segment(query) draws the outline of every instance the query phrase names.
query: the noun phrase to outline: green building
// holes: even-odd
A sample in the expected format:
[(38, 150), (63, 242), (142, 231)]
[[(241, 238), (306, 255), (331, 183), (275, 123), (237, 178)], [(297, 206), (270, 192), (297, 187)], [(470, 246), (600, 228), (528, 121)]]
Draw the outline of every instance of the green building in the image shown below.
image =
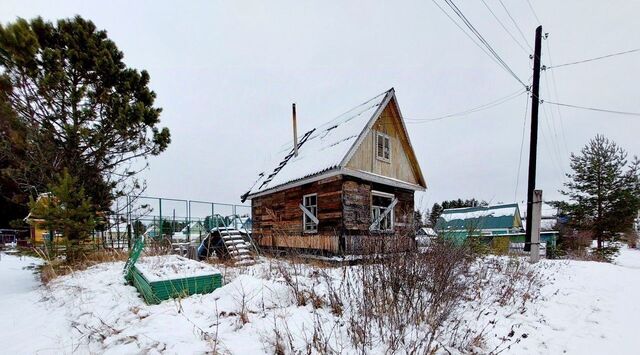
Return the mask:
[[(453, 238), (457, 240), (462, 241), (471, 236), (482, 237), (483, 240), (489, 242), (495, 237), (509, 237), (513, 248), (518, 249), (520, 245), (524, 246), (525, 234), (524, 226), (518, 204), (509, 204), (449, 209), (444, 210), (437, 222), (435, 228), (439, 235), (449, 238)], [(558, 233), (557, 231), (541, 231), (541, 241), (545, 247), (547, 245), (555, 246)]]

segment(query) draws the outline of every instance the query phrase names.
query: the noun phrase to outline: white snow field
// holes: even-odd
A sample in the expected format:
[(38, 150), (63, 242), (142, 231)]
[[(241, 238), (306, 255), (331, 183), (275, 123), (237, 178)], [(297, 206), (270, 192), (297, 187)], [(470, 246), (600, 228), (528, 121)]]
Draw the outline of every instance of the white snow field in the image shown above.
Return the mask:
[[(290, 288), (281, 280), (269, 277), (274, 264), (265, 258), (259, 264), (243, 268), (221, 268), (226, 285), (209, 295), (196, 295), (180, 300), (166, 301), (158, 305), (148, 306), (140, 298), (135, 288), (124, 284), (122, 276), (123, 263), (105, 263), (61, 277), (44, 286), (40, 285), (32, 271), (24, 268), (40, 263), (38, 259), (0, 254), (0, 345), (0, 354), (47, 354), (94, 353), (117, 354), (145, 353), (192, 354), (197, 353), (274, 354), (274, 329), (278, 329), (287, 343), (304, 344), (304, 339), (312, 339), (314, 322), (321, 322), (321, 326), (340, 334), (339, 328), (346, 322), (333, 315), (328, 308), (314, 309), (312, 305), (298, 306)], [(640, 251), (624, 248), (614, 264), (580, 261), (543, 261), (536, 265), (549, 281), (541, 290), (542, 296), (523, 314), (500, 309), (492, 310), (497, 325), (490, 330), (483, 347), (488, 353), (500, 345), (499, 339), (514, 328), (520, 341), (503, 350), (502, 354), (638, 354), (638, 346), (636, 325), (640, 317)], [(369, 353), (380, 353), (385, 350), (373, 348)], [(352, 353), (347, 347), (341, 352)], [(291, 340), (284, 334), (294, 334)], [(338, 339), (333, 342), (338, 345), (343, 341)]]

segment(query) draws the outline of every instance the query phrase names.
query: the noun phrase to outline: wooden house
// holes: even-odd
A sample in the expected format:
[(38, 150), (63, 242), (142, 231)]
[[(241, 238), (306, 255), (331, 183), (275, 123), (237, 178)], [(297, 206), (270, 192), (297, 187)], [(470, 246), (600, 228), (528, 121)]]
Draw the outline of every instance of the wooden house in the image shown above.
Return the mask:
[(298, 137), (296, 130), (294, 105), (294, 142), (281, 152), (281, 157), (267, 170), (260, 174), (256, 183), (241, 199), (251, 199), (254, 237), (260, 247), (295, 249), (326, 254), (341, 255), (400, 250), (414, 247), (414, 192), (425, 190), (426, 184), (399, 108), (394, 90), (390, 89), (329, 122)]
[[(56, 231), (51, 231), (46, 228), (44, 220), (30, 212), (23, 220), (30, 226), (30, 235), (31, 243), (35, 245), (44, 243), (46, 241), (52, 241), (52, 236), (55, 236), (52, 242), (59, 243), (63, 241), (63, 237), (61, 233)], [(37, 196), (36, 203), (39, 204), (48, 204), (51, 199), (54, 198), (51, 193), (42, 193)]]

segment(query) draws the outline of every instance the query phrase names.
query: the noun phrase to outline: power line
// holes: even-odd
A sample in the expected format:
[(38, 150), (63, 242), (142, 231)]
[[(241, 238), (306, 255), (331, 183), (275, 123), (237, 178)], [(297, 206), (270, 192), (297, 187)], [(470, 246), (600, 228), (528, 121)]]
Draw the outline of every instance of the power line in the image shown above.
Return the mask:
[(514, 41), (525, 53), (529, 54), (529, 51), (526, 49), (524, 47), (506, 27), (489, 6), (486, 2), (485, 0), (481, 0), (484, 5), (489, 11), (496, 20), (505, 31)]
[(543, 100), (543, 103), (573, 108), (580, 109), (595, 111), (616, 114), (623, 115), (636, 116), (640, 116), (640, 113), (636, 112), (619, 111), (615, 110), (604, 109), (591, 107), (581, 106), (577, 105), (567, 104)]
[(562, 64), (553, 66), (546, 67), (545, 69), (555, 69), (561, 67), (579, 64), (603, 59), (612, 57), (631, 53), (638, 52), (640, 51), (640, 48), (636, 48), (638, 49), (634, 49), (626, 51), (614, 53), (606, 55), (588, 59), (572, 62)]
[(480, 49), (492, 60), (498, 65), (501, 66), (501, 64), (483, 47), (469, 34), (464, 29), (442, 6), (435, 1), (437, 0), (432, 0), (433, 3), (452, 21), (470, 40)]
[(541, 24), (541, 22), (539, 18), (530, 1), (531, 0), (526, 0), (530, 9), (539, 25)]
[[(559, 119), (562, 137), (563, 143), (565, 150), (565, 152), (569, 157), (570, 153), (567, 144), (566, 136), (565, 131), (563, 120), (562, 113), (560, 109), (560, 106), (556, 106), (557, 111)], [(558, 87), (554, 72), (551, 70), (551, 74), (555, 96), (555, 100), (560, 101), (558, 93)], [(549, 64), (553, 66), (553, 63), (548, 36), (545, 36), (545, 43), (547, 48), (547, 52), (549, 57)], [(545, 73), (545, 78), (547, 83), (549, 83), (546, 70)]]
[(499, 0), (500, 3), (506, 12), (508, 16), (511, 20), (522, 37), (526, 45), (532, 50), (533, 50), (529, 44), (526, 38), (526, 37), (515, 20), (512, 16), (509, 11), (505, 5), (502, 0)]
[(497, 99), (476, 107), (462, 111), (441, 116), (430, 118), (409, 118), (405, 117), (404, 119), (407, 123), (412, 124), (417, 124), (430, 122), (437, 121), (458, 116), (463, 116), (470, 113), (473, 113), (491, 108), (497, 106), (513, 99), (521, 95), (527, 91), (525, 90), (519, 89), (512, 93)]
[(518, 81), (524, 86), (526, 87), (526, 84), (519, 78), (494, 49), (489, 43), (480, 33), (470, 21), (452, 0), (445, 0), (445, 2), (463, 22), (471, 31), (478, 39), (501, 64), (506, 71), (508, 72)]
[(516, 183), (514, 197), (514, 201), (517, 201), (517, 194), (519, 186), (519, 180), (522, 160), (522, 156), (525, 138), (526, 133), (526, 129), (527, 117), (529, 101), (528, 96), (526, 100), (526, 101), (523, 125), (521, 141), (518, 166), (516, 177)]
[[(562, 155), (560, 152), (560, 147), (558, 141), (558, 135), (552, 120), (551, 119), (548, 114), (545, 106), (542, 106), (544, 117), (543, 121), (548, 131), (549, 147), (549, 153), (551, 157), (552, 163), (555, 163), (554, 168), (557, 168), (560, 173), (560, 181), (563, 177), (565, 175), (565, 171), (563, 167), (563, 162)], [(547, 140), (544, 136), (544, 124), (542, 127), (543, 139), (546, 145)]]
[[(498, 62), (501, 67), (502, 67), (519, 82), (525, 87), (527, 87), (526, 85), (515, 73), (500, 56), (489, 43), (480, 33), (459, 8), (453, 2), (453, 0), (444, 0), (445, 2), (460, 19), (463, 23), (471, 32), (485, 47)], [(434, 3), (440, 7), (437, 3), (433, 0)], [(450, 19), (452, 17), (448, 16)], [(454, 21), (456, 24), (458, 23)]]

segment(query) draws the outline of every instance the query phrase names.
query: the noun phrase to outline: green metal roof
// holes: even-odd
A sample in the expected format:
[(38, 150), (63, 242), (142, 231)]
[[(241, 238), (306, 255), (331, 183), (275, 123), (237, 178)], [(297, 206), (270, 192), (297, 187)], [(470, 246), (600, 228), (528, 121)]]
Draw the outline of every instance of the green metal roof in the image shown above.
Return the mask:
[(518, 204), (505, 204), (503, 205), (449, 209), (444, 210), (436, 224), (436, 230), (477, 230), (500, 229), (517, 229), (522, 228), (522, 222)]

